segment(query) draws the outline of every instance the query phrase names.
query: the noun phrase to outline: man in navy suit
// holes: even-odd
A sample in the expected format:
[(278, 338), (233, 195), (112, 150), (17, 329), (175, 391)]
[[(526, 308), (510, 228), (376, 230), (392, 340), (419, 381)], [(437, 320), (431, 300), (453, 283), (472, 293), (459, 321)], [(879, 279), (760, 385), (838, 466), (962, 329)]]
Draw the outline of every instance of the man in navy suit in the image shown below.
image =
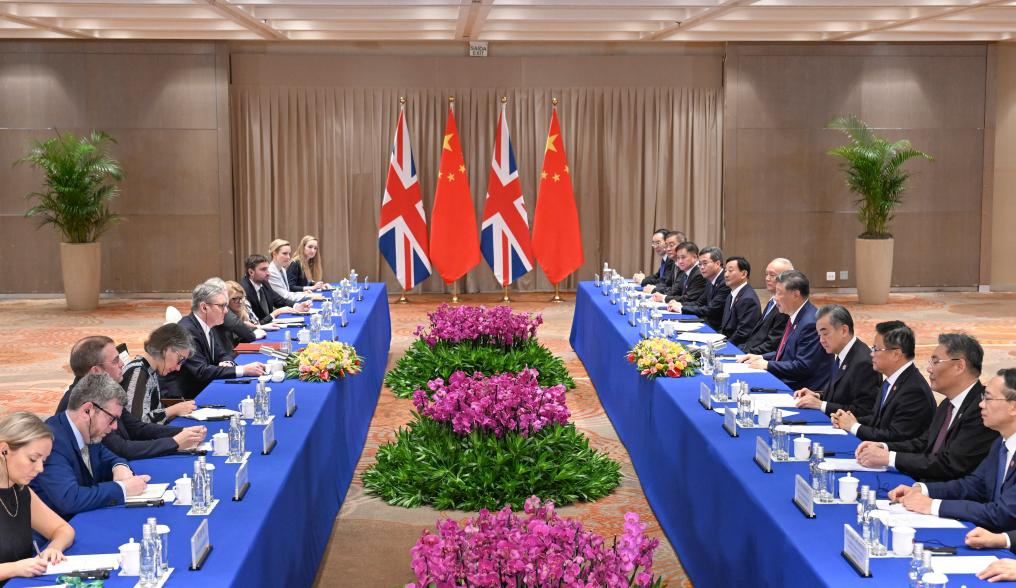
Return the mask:
[(698, 316), (704, 319), (712, 329), (719, 331), (724, 313), (724, 303), (728, 298), (730, 291), (724, 280), (723, 261), (723, 254), (721, 250), (715, 247), (707, 247), (701, 250), (698, 260), (700, 273), (707, 281), (703, 303), (695, 303), (683, 304), (677, 301), (671, 301), (668, 305), (670, 310), (674, 312)]
[(981, 417), (985, 426), (999, 433), (987, 456), (970, 475), (951, 481), (899, 486), (889, 493), (889, 499), (899, 502), (910, 511), (966, 521), (994, 532), (1016, 529), (1016, 469), (1013, 462), (1016, 455), (1016, 369), (1002, 369), (989, 382), (979, 404)]
[(740, 346), (746, 341), (760, 318), (760, 303), (756, 293), (748, 282), (751, 270), (750, 262), (742, 257), (735, 256), (727, 258), (725, 265), (724, 276), (725, 283), (730, 291), (725, 300), (723, 314), (719, 330), (734, 346)]
[(739, 361), (748, 363), (751, 368), (766, 370), (784, 382), (793, 390), (800, 388), (823, 389), (829, 378), (829, 359), (820, 344), (816, 326), (816, 308), (809, 302), (810, 284), (807, 277), (801, 271), (789, 270), (780, 274), (776, 280), (775, 298), (780, 311), (790, 317), (776, 351), (762, 355), (750, 354), (740, 357)]
[[(679, 243), (674, 251), (675, 267), (668, 288), (658, 288), (654, 291), (653, 300), (659, 302), (667, 302), (676, 301), (682, 304), (700, 305), (705, 303), (708, 282), (699, 269), (699, 248), (695, 243), (686, 241)], [(668, 234), (668, 241), (672, 238)]]
[(647, 275), (640, 273), (635, 274), (634, 280), (640, 283), (642, 287), (655, 286), (665, 281), (668, 275), (672, 270), (674, 262), (670, 257), (666, 246), (666, 237), (669, 232), (667, 229), (660, 228), (653, 233), (650, 244), (655, 254), (661, 258), (659, 269), (655, 273)]
[(771, 261), (766, 268), (765, 275), (765, 285), (770, 295), (770, 299), (762, 311), (761, 316), (752, 329), (743, 345), (739, 345), (745, 353), (760, 355), (777, 350), (786, 326), (789, 317), (780, 311), (776, 304), (775, 295), (777, 279), (782, 272), (794, 269), (793, 264), (785, 258), (776, 258)]
[(126, 461), (109, 451), (100, 440), (115, 429), (126, 400), (126, 393), (107, 373), (87, 374), (74, 388), (68, 402), (68, 410), (46, 420), (54, 434), (53, 447), (45, 468), (30, 484), (36, 495), (56, 512), (66, 519), (80, 512), (124, 504), (126, 497), (142, 494), (149, 479), (148, 475), (135, 476)]

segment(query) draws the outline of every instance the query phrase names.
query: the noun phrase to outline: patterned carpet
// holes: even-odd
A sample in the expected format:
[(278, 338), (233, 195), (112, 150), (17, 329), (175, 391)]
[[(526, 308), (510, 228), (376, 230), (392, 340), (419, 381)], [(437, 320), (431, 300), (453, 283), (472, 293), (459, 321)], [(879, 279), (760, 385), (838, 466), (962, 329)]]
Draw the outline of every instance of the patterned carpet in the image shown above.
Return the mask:
[[(61, 300), (0, 301), (0, 412), (25, 409), (49, 415), (71, 378), (66, 358), (73, 341), (89, 334), (106, 334), (137, 351), (149, 330), (161, 323), (167, 303), (185, 309), (187, 300), (164, 301), (140, 300), (103, 300), (98, 311), (90, 313), (66, 312)], [(600, 405), (585, 370), (568, 343), (574, 303), (551, 303), (546, 293), (515, 296), (511, 305), (518, 311), (541, 312), (545, 321), (538, 334), (542, 342), (564, 359), (578, 385), (568, 398), (574, 421), (594, 445), (622, 463), (623, 483), (612, 495), (593, 504), (582, 504), (561, 509), (565, 515), (578, 517), (591, 529), (609, 537), (621, 532), (623, 512), (635, 510), (648, 525), (650, 533), (661, 538), (656, 570), (672, 586), (691, 586), (677, 558), (656, 523), (625, 451)], [(332, 538), (318, 576), (316, 586), (396, 586), (412, 580), (409, 550), (424, 528), (430, 528), (439, 516), (466, 517), (469, 513), (391, 507), (365, 494), (358, 478), (352, 484), (334, 528)], [(918, 365), (922, 367), (934, 347), (937, 332), (962, 330), (977, 336), (986, 348), (985, 373), (1016, 364), (1016, 326), (1011, 318), (1016, 312), (1016, 294), (935, 293), (893, 295), (888, 306), (859, 306), (853, 296), (816, 295), (814, 303), (843, 302), (853, 311), (859, 336), (870, 344), (876, 323), (891, 318), (905, 320), (918, 334)], [(378, 446), (394, 437), (394, 431), (409, 420), (410, 400), (399, 400), (383, 390), (357, 472), (361, 472), (372, 463)], [(392, 304), (393, 339), (389, 367), (413, 341), (412, 332), (430, 310), (447, 299), (436, 295), (415, 297), (409, 305)], [(466, 296), (466, 303), (496, 304), (501, 297), (493, 295)]]

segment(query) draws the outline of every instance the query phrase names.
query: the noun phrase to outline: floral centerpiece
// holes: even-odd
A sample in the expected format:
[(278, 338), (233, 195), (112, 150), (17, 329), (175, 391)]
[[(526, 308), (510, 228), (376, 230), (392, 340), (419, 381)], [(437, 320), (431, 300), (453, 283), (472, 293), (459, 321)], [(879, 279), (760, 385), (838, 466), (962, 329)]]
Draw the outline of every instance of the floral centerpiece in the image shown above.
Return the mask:
[(432, 347), (440, 342), (458, 343), (468, 341), (507, 347), (534, 337), (538, 326), (542, 323), (542, 316), (525, 313), (514, 313), (509, 306), (499, 306), (489, 309), (483, 306), (464, 306), (454, 307), (444, 304), (428, 315), (430, 322), (429, 326), (419, 325), (414, 333)]
[(699, 362), (686, 347), (680, 344), (666, 339), (656, 338), (651, 338), (640, 341), (628, 352), (627, 359), (630, 363), (634, 363), (640, 374), (651, 379), (658, 377), (678, 377), (694, 375)]
[(450, 518), (437, 523), (437, 535), (425, 530), (412, 550), (412, 568), (418, 580), (405, 588), (424, 588), (432, 586), (474, 586), (478, 587), (533, 586), (600, 587), (661, 586), (662, 578), (652, 576), (653, 554), (660, 540), (644, 536), (645, 526), (634, 512), (626, 513), (623, 534), (610, 545), (600, 536), (585, 529), (580, 521), (558, 517), (550, 500), (542, 504), (534, 495), (524, 505), (525, 517), (514, 513), (507, 506), (495, 514), (483, 509), (475, 519), (467, 519), (461, 526)]
[(287, 361), (285, 369), (287, 377), (310, 382), (326, 382), (349, 375), (357, 374), (362, 370), (363, 358), (358, 355), (354, 346), (349, 344), (335, 341), (323, 341), (310, 344), (302, 350), (291, 353)]

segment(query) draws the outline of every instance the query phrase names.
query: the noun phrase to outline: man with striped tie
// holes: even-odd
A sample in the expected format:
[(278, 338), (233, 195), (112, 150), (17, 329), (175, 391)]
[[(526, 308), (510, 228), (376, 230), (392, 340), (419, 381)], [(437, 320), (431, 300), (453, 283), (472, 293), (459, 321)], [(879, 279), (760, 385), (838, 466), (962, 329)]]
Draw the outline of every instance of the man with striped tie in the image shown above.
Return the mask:
[(761, 317), (755, 325), (741, 348), (745, 353), (750, 354), (762, 355), (769, 352), (776, 351), (785, 329), (789, 317), (777, 308), (774, 294), (776, 290), (776, 279), (780, 273), (794, 269), (793, 265), (787, 258), (776, 258), (770, 262), (766, 269), (765, 278), (766, 288), (772, 297), (763, 309)]

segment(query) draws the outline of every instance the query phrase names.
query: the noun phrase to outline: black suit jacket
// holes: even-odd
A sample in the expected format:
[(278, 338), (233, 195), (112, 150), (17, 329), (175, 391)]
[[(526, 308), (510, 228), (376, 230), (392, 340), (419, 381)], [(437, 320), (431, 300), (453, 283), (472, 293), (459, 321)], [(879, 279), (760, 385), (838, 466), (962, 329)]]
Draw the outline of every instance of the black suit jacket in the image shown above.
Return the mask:
[(859, 439), (886, 442), (913, 439), (925, 433), (931, 423), (935, 408), (935, 402), (930, 388), (923, 376), (915, 365), (910, 365), (899, 377), (891, 389), (885, 406), (881, 408), (881, 383), (878, 391), (872, 414), (857, 419), (861, 425), (855, 434)]
[(712, 282), (707, 282), (704, 304), (690, 304), (682, 306), (682, 313), (695, 315), (704, 318), (707, 324), (716, 331), (720, 331), (724, 315), (725, 303), (729, 299), (730, 291), (724, 280), (723, 272), (719, 272)]
[(974, 471), (987, 454), (992, 444), (998, 437), (998, 433), (985, 427), (978, 407), (984, 388), (978, 381), (968, 392), (945, 433), (946, 437), (937, 454), (931, 453), (946, 415), (949, 399), (943, 400), (937, 409), (926, 433), (917, 438), (887, 444), (890, 451), (897, 452), (895, 463), (896, 469), (918, 480), (932, 482), (961, 478)]
[(253, 329), (247, 326), (239, 316), (230, 309), (226, 315), (222, 327), (234, 349), (239, 343), (250, 343), (258, 339)]
[(272, 321), (271, 312), (278, 308), (289, 307), (288, 301), (275, 291), (266, 283), (261, 286), (261, 292), (265, 295), (260, 298), (248, 276), (244, 276), (241, 280), (241, 284), (244, 290), (247, 299), (250, 303), (251, 307), (261, 324), (266, 324)]
[(830, 415), (841, 409), (852, 412), (858, 418), (871, 414), (879, 393), (882, 379), (880, 374), (873, 369), (870, 349), (862, 340), (857, 339), (827, 386), (820, 396), (826, 403), (825, 414)]
[[(746, 353), (762, 355), (777, 350), (790, 316), (780, 312), (772, 299), (762, 311), (761, 316), (746, 340), (742, 349)], [(767, 314), (765, 310), (770, 308), (771, 304), (771, 308)]]
[(235, 367), (218, 366), (221, 362), (234, 360), (233, 346), (229, 343), (221, 330), (221, 326), (211, 328), (210, 333), (214, 340), (214, 350), (210, 349), (202, 328), (192, 313), (183, 317), (179, 322), (191, 335), (194, 351), (179, 371), (158, 378), (162, 397), (179, 397), (191, 399), (197, 396), (211, 380), (236, 377)]
[(724, 308), (719, 331), (726, 336), (732, 344), (739, 347), (747, 341), (748, 337), (759, 321), (761, 313), (759, 299), (750, 284), (746, 284), (739, 292), (735, 301), (729, 292), (724, 302)]
[(646, 276), (641, 283), (642, 286), (652, 285), (657, 287), (666, 286), (671, 286), (670, 281), (674, 273), (674, 269), (675, 265), (673, 260), (666, 257), (663, 261), (663, 270), (661, 274), (659, 267), (655, 273)]
[[(680, 289), (679, 291), (676, 284), (672, 290), (673, 294), (666, 295), (665, 300), (669, 302), (675, 299), (683, 305), (689, 305), (698, 306), (706, 304), (707, 289), (709, 282), (701, 273), (699, 268), (696, 264), (687, 274), (679, 273), (678, 278), (685, 276), (683, 280), (679, 283)], [(675, 264), (675, 269), (680, 271)]]

